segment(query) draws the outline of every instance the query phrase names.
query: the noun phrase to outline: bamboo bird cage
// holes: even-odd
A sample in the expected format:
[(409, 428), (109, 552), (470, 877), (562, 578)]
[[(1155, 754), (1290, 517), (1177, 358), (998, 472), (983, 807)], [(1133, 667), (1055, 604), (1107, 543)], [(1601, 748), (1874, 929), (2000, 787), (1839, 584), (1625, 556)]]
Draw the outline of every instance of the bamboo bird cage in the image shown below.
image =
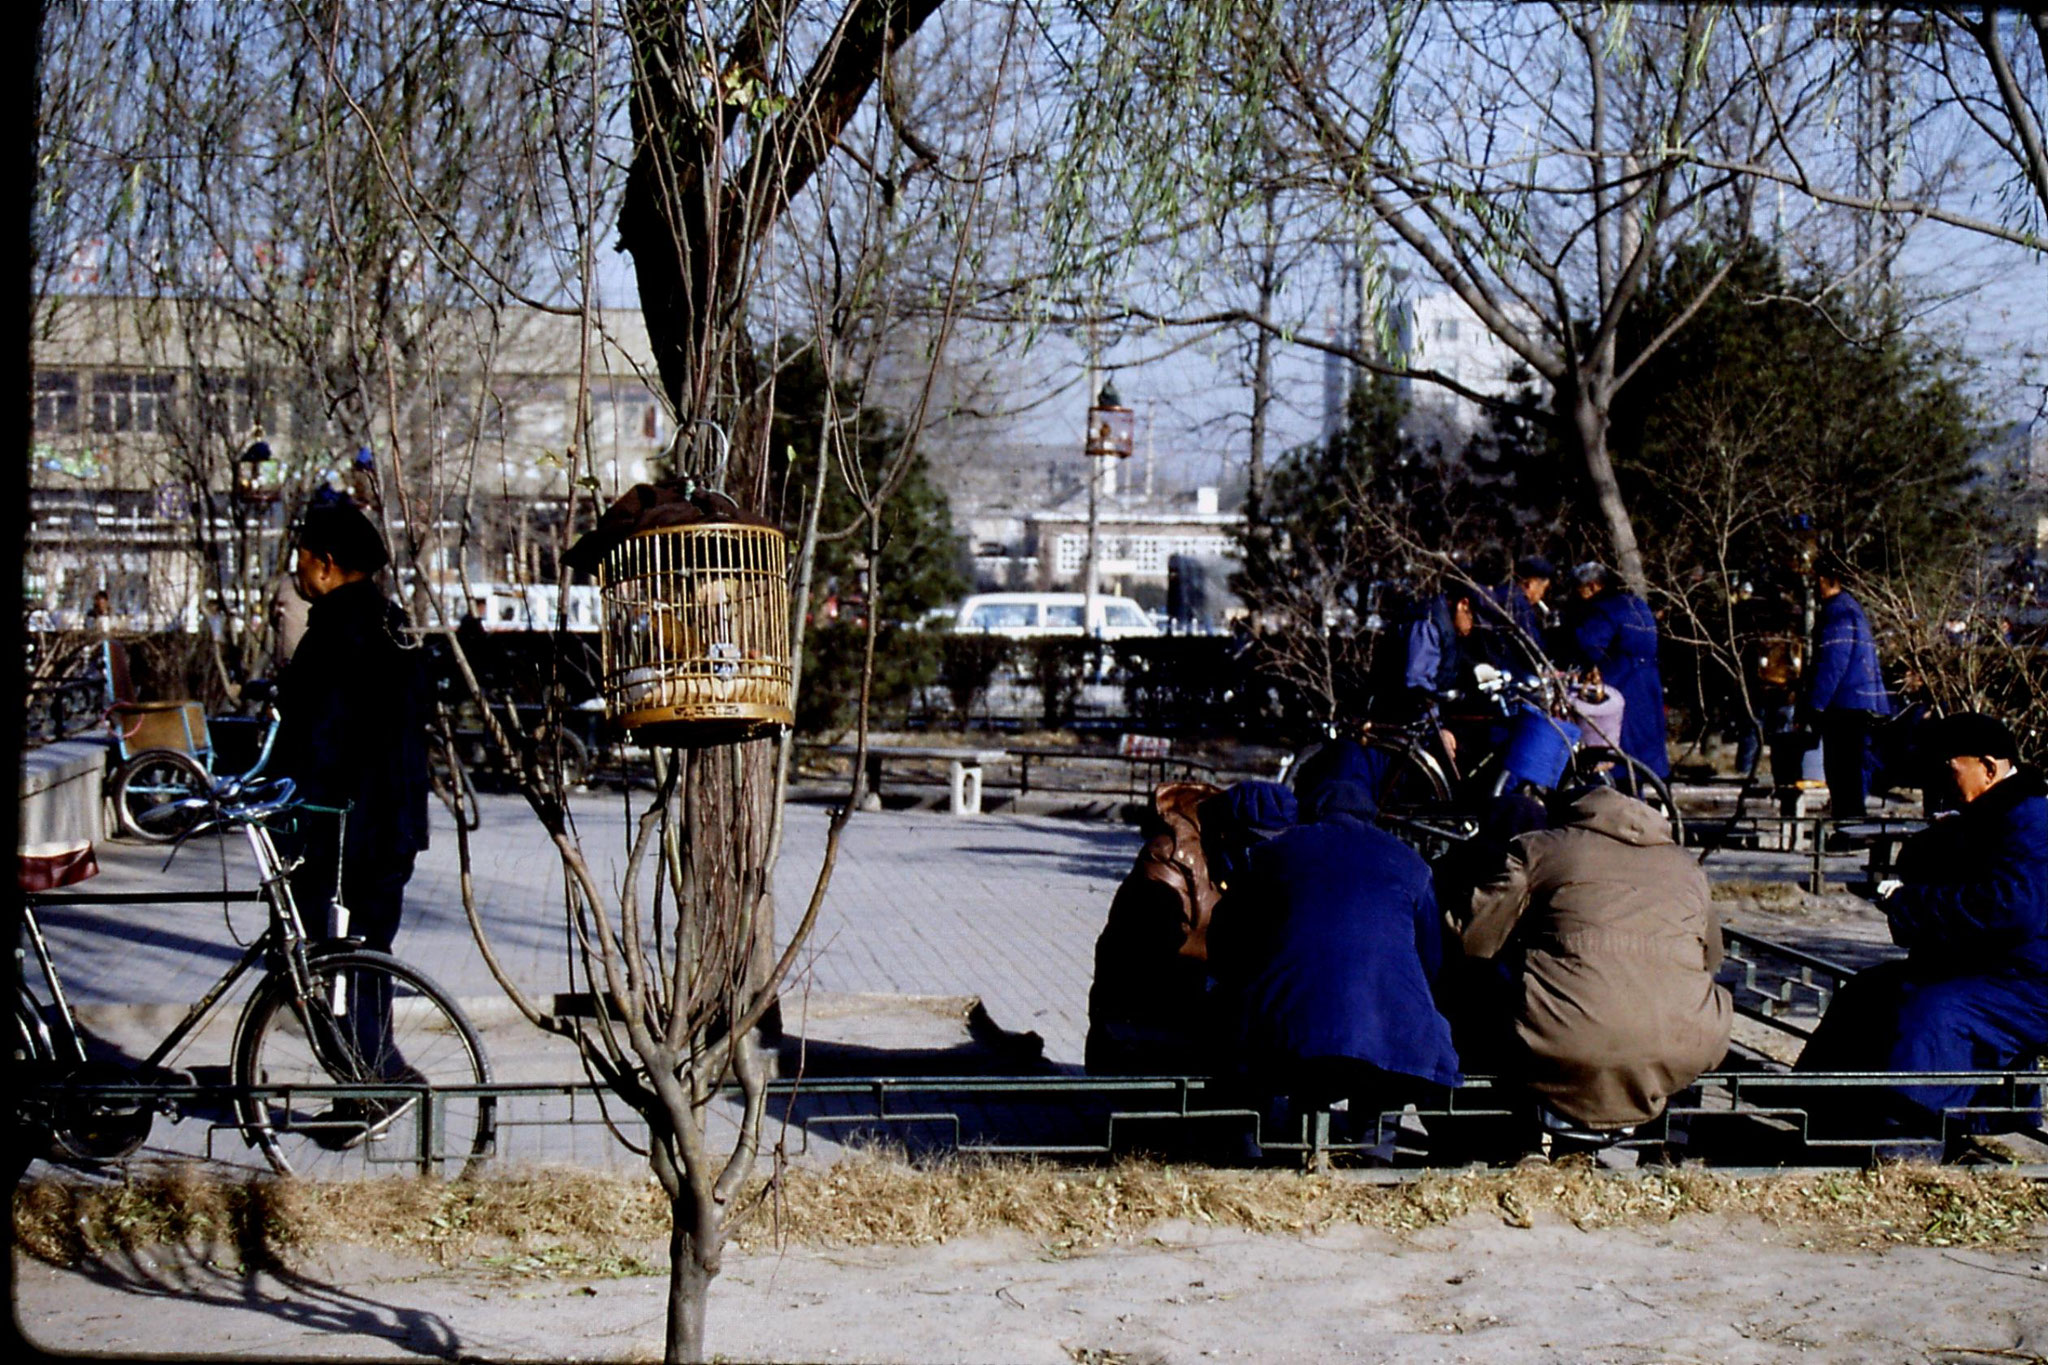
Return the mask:
[(642, 744), (665, 747), (695, 747), (744, 739), (793, 722), (792, 671), (785, 537), (770, 527), (723, 521), (706, 521), (639, 531), (608, 550), (600, 566), (603, 686), (607, 713)]

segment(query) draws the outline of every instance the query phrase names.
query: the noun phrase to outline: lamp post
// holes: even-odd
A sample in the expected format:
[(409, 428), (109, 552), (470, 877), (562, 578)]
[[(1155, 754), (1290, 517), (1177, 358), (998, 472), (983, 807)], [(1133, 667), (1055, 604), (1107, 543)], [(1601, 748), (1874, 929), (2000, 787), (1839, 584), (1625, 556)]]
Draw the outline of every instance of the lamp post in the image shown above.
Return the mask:
[(1088, 413), (1084, 452), (1088, 462), (1088, 530), (1084, 576), (1084, 604), (1083, 627), (1085, 635), (1098, 635), (1099, 543), (1100, 494), (1104, 459), (1130, 457), (1134, 447), (1134, 412), (1124, 404), (1111, 377), (1104, 383)]

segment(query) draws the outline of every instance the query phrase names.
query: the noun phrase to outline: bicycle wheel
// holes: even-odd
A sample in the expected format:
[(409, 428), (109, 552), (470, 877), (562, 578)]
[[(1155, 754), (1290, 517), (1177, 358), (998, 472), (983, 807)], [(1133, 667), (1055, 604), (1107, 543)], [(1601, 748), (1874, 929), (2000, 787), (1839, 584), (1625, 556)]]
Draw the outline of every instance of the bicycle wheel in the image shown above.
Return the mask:
[(46, 1027), (33, 1000), (24, 995), (16, 1004), (13, 1043), (13, 1074), (18, 1088), (9, 1130), (6, 1156), (8, 1188), (16, 1184), (34, 1159), (51, 1155), (52, 1129), (47, 1105), (32, 1102), (23, 1096), (20, 1088), (48, 1079), (54, 1070), (54, 1052)]
[(170, 843), (191, 829), (203, 818), (203, 811), (180, 807), (176, 804), (189, 798), (206, 798), (213, 788), (207, 770), (188, 754), (170, 749), (147, 750), (130, 759), (115, 772), (111, 784), (111, 797), (119, 830), (128, 837), (151, 843)]
[(1580, 785), (1605, 785), (1640, 799), (1665, 818), (1669, 824), (1674, 842), (1683, 849), (1685, 843), (1685, 823), (1667, 783), (1644, 765), (1621, 751), (1607, 748), (1587, 748), (1574, 753), (1572, 775)]
[[(1382, 766), (1375, 797), (1382, 807), (1391, 804), (1417, 806), (1449, 802), (1452, 789), (1437, 759), (1407, 736), (1372, 733), (1358, 741), (1371, 754), (1382, 757)], [(1290, 788), (1297, 785), (1301, 772), (1328, 743), (1318, 742), (1303, 747), (1288, 761), (1283, 779)]]
[(472, 1173), (495, 1141), (495, 1101), (483, 1096), (439, 1093), (437, 1088), (475, 1086), (490, 1082), (490, 1072), (481, 1041), (458, 1005), (427, 977), (387, 954), (364, 949), (315, 954), (310, 963), (314, 989), (303, 1003), (296, 997), (289, 975), (276, 971), (266, 978), (238, 1023), (233, 1060), (234, 1084), (253, 1087), (325, 1087), (340, 1084), (427, 1086), (430, 1092), (358, 1098), (287, 1093), (239, 1098), (236, 1105), (245, 1136), (283, 1173), (318, 1179), (369, 1165), (409, 1166), (420, 1173), (457, 1177)]

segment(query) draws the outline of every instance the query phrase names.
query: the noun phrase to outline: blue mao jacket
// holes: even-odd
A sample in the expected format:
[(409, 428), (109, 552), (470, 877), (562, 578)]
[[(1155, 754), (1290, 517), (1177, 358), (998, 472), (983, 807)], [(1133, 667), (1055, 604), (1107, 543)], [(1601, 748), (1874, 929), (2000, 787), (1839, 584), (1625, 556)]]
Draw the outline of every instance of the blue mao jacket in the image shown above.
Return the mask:
[(2048, 991), (2048, 785), (2031, 769), (2022, 769), (1989, 789), (1953, 816), (1937, 822), (1908, 841), (1900, 856), (1899, 875), (1905, 884), (1883, 903), (1896, 940), (1907, 947), (1912, 963), (1947, 975), (2018, 971)]
[(1814, 656), (1806, 697), (1807, 708), (1817, 714), (1833, 710), (1858, 710), (1888, 717), (1893, 707), (1881, 676), (1873, 635), (1865, 611), (1846, 589), (1822, 603), (1817, 618)]
[(1240, 1065), (1255, 1070), (1272, 1063), (1344, 1057), (1447, 1086), (1459, 1083), (1459, 1069), (1448, 1023), (1434, 1003), (1433, 985), (1443, 959), (1443, 931), (1427, 864), (1408, 846), (1369, 823), (1373, 810), (1368, 784), (1344, 776), (1340, 767), (1303, 799), (1304, 814), (1310, 821), (1253, 848), (1235, 884), (1217, 911), (1210, 938), (1210, 965), (1237, 1002), (1236, 1043)]
[(1658, 659), (1658, 627), (1649, 606), (1640, 596), (1611, 589), (1586, 603), (1572, 630), (1572, 644), (1579, 663), (1599, 668), (1604, 683), (1619, 690), (1626, 702), (1619, 742), (1624, 752), (1660, 778), (1669, 778), (1670, 766), (1666, 745), (1667, 725)]

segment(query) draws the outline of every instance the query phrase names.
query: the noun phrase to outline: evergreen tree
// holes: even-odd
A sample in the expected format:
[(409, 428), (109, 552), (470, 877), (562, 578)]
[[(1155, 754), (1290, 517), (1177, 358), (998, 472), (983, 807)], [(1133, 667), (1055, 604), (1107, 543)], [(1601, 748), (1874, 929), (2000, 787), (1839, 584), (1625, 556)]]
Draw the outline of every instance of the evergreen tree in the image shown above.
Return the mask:
[[(872, 604), (881, 613), (872, 699), (878, 712), (900, 707), (919, 688), (938, 679), (939, 637), (919, 625), (932, 609), (967, 591), (946, 497), (931, 481), (925, 457), (918, 453), (883, 506), (881, 553), (871, 575), (867, 563), (868, 532), (864, 524), (852, 534), (840, 534), (860, 521), (861, 505), (837, 468), (827, 472), (811, 598), (804, 606), (813, 627), (806, 639), (803, 678), (797, 709), (798, 728), (812, 733), (852, 724), (857, 706), (867, 614)], [(815, 478), (825, 406), (825, 379), (815, 349), (789, 346), (799, 357), (785, 365), (778, 377), (771, 435), (774, 460), (770, 471), (785, 491), (782, 504), (798, 516)], [(852, 386), (841, 382), (835, 396), (847, 443), (871, 489), (901, 449), (907, 432), (896, 416), (860, 401)]]

